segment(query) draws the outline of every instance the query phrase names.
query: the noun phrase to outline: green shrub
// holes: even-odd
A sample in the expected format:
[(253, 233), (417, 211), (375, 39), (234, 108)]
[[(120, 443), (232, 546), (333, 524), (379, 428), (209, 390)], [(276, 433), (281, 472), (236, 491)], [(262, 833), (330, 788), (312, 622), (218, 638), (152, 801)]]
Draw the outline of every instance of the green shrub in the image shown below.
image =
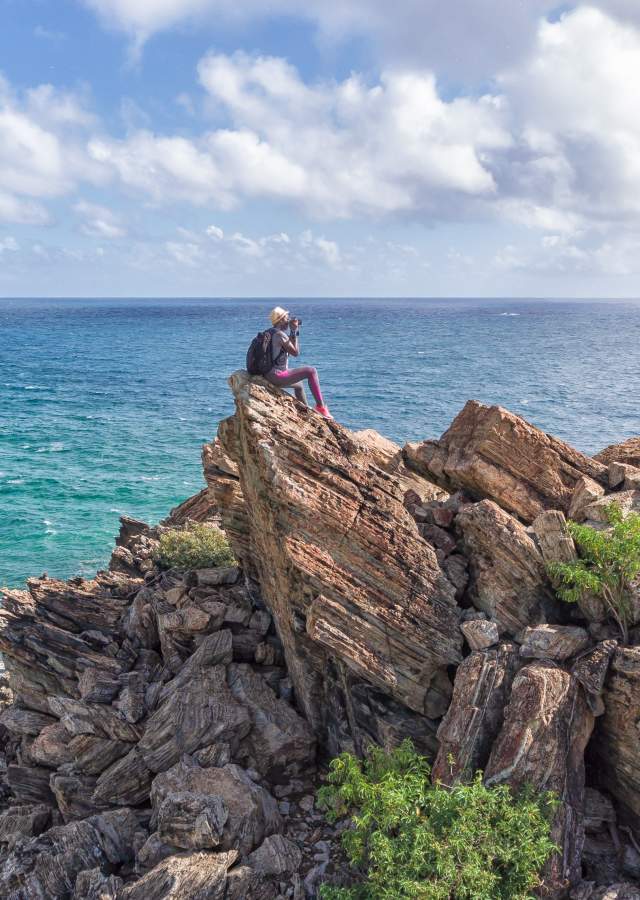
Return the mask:
[(202, 524), (194, 524), (183, 530), (175, 529), (164, 532), (161, 536), (155, 559), (162, 568), (195, 569), (234, 565), (236, 562), (226, 536), (220, 529), (214, 526)]
[(630, 513), (625, 517), (618, 505), (612, 502), (606, 508), (607, 521), (611, 527), (608, 531), (599, 531), (589, 526), (570, 521), (566, 525), (575, 542), (580, 557), (574, 562), (549, 564), (548, 571), (555, 583), (558, 596), (566, 602), (574, 603), (592, 594), (602, 600), (609, 614), (618, 623), (624, 643), (628, 643), (628, 634), (632, 604), (632, 583), (640, 573), (640, 514)]
[(400, 900), (404, 898), (430, 900), (526, 900), (540, 882), (539, 873), (555, 847), (550, 839), (551, 815), (557, 803), (550, 793), (536, 796), (528, 790), (515, 797), (506, 785), (487, 789), (479, 772), (471, 783), (451, 786), (430, 783), (430, 768), (425, 758), (418, 755), (409, 740), (389, 754), (376, 747), (364, 762), (345, 752), (331, 762), (328, 784), (318, 791), (318, 801), (331, 822), (348, 814), (352, 825), (343, 832), (342, 843), (350, 863), (358, 868), (363, 880), (354, 887), (344, 888), (322, 885), (320, 896), (326, 900)]

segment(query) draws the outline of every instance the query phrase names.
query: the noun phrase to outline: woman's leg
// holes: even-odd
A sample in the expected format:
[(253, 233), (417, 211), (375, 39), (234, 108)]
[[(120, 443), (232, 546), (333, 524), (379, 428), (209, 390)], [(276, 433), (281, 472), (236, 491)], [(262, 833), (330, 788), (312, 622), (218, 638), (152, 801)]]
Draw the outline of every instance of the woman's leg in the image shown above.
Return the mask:
[(293, 387), (306, 379), (317, 405), (323, 406), (324, 405), (317, 372), (314, 367), (304, 366), (289, 370), (272, 371), (265, 377), (273, 384), (282, 387)]

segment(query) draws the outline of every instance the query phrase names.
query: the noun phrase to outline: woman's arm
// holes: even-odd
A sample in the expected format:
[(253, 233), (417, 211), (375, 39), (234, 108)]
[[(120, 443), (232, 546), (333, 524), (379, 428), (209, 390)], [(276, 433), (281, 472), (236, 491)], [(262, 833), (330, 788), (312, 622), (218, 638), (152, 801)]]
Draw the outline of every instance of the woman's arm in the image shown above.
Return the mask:
[(300, 353), (298, 337), (298, 329), (293, 327), (292, 324), (290, 334), (288, 337), (282, 337), (282, 345), (288, 354), (292, 356), (298, 357)]

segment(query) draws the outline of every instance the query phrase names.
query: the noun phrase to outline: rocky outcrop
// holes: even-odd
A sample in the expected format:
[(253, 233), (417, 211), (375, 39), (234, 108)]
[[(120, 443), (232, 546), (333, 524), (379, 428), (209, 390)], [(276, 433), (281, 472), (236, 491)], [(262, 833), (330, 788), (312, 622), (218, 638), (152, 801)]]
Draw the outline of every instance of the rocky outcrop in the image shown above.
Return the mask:
[[(109, 569), (90, 580), (30, 579), (24, 591), (5, 591), (0, 617), (0, 644), (9, 676), (0, 686), (0, 895), (11, 899), (152, 900), (206, 897), (224, 900), (298, 900), (315, 897), (322, 881), (348, 882), (336, 828), (316, 810), (317, 760), (345, 749), (365, 754), (372, 742), (390, 750), (408, 736), (432, 764), (432, 780), (451, 786), (482, 769), (487, 783), (554, 791), (558, 799), (552, 835), (559, 848), (545, 870), (540, 896), (556, 898), (632, 898), (640, 875), (640, 754), (637, 737), (640, 660), (637, 647), (618, 645), (597, 597), (570, 607), (557, 602), (546, 565), (576, 560), (576, 548), (566, 528), (567, 513), (606, 528), (605, 506), (615, 500), (625, 513), (639, 507), (640, 482), (628, 460), (596, 462), (502, 409), (470, 402), (441, 439), (401, 448), (372, 431), (352, 433), (259, 380), (237, 372), (230, 380), (237, 409), (201, 453), (207, 487), (181, 504), (156, 527), (124, 517)], [(163, 529), (187, 527), (193, 521), (219, 524), (226, 531), (239, 566), (160, 572), (155, 556)]]
[(604, 465), (580, 453), (565, 443), (539, 430), (521, 418), (498, 406), (487, 407), (475, 401), (469, 401), (440, 440), (428, 440), (418, 444), (408, 444), (404, 449), (408, 465), (448, 490), (466, 489), (478, 499), (492, 499), (507, 511), (530, 523), (545, 510), (552, 509), (568, 512), (574, 490), (579, 479), (585, 475), (604, 486), (607, 482), (607, 471)]
[(333, 750), (361, 744), (362, 738), (343, 685), (360, 678), (415, 713), (434, 719), (446, 710), (452, 689), (445, 668), (461, 660), (460, 612), (456, 604), (454, 587), (441, 567), (434, 547), (419, 535), (416, 524), (403, 503), (407, 482), (380, 467), (380, 451), (331, 422), (238, 372), (230, 379), (236, 402), (236, 415), (222, 424), (219, 435), (221, 447), (238, 468), (243, 501), (252, 514), (244, 519), (248, 532), (238, 535), (238, 503), (236, 489), (226, 499), (218, 492), (223, 522), (241, 555), (249, 546), (266, 602), (274, 615), (299, 703), (318, 734), (329, 738)]
[(515, 790), (530, 784), (536, 791), (554, 791), (560, 802), (553, 821), (552, 838), (562, 850), (553, 856), (545, 871), (545, 890), (553, 896), (559, 896), (569, 886), (578, 882), (581, 876), (581, 860), (584, 837), (584, 793), (585, 781), (584, 754), (593, 726), (593, 718), (577, 680), (551, 662), (542, 661), (528, 664), (515, 676), (503, 727), (493, 746), (485, 774), (488, 785), (508, 782)]
[(640, 436), (634, 436), (621, 443), (610, 445), (595, 455), (594, 459), (607, 466), (614, 462), (624, 463), (637, 468), (640, 467)]

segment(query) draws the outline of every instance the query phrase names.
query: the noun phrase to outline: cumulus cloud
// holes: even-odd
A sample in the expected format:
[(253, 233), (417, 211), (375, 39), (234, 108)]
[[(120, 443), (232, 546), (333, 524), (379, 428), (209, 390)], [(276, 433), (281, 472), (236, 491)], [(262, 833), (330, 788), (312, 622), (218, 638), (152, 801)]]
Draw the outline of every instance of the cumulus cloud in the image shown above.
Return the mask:
[(94, 124), (93, 117), (86, 112), (81, 99), (76, 96), (56, 89), (50, 85), (43, 85), (20, 94), (13, 91), (7, 81), (0, 77), (0, 219), (25, 224), (41, 224), (48, 220), (48, 213), (41, 201), (68, 193), (80, 179), (95, 179), (99, 176), (87, 156), (83, 144), (85, 130)]
[(201, 61), (198, 75), (211, 100), (226, 114), (230, 126), (207, 132), (195, 139), (159, 136), (142, 130), (117, 141), (104, 139), (90, 143), (90, 152), (96, 161), (111, 167), (126, 187), (144, 190), (153, 200), (186, 199), (197, 204), (214, 203), (226, 210), (243, 198), (274, 198), (292, 201), (317, 217), (336, 218), (393, 212), (442, 212), (455, 197), (493, 196), (497, 186), (486, 162), (489, 154), (506, 149), (513, 143), (504, 121), (504, 104), (501, 97), (459, 98), (447, 103), (439, 97), (433, 72), (386, 71), (377, 84), (369, 85), (356, 74), (339, 83), (308, 85), (283, 58), (210, 55)]

